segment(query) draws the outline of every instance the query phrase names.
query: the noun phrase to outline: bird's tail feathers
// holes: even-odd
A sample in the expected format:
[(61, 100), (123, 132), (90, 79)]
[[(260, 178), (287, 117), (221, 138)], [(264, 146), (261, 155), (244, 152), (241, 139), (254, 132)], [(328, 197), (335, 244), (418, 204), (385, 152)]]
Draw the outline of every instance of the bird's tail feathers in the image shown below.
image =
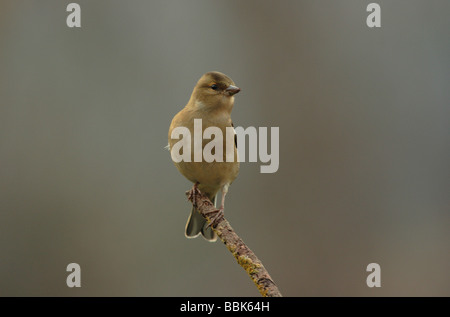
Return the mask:
[[(206, 240), (210, 242), (214, 242), (217, 240), (217, 236), (208, 224), (205, 218), (193, 207), (192, 208), (191, 213), (188, 219), (185, 230), (185, 236), (188, 238), (195, 238), (201, 234)], [(215, 198), (211, 201), (215, 204)]]

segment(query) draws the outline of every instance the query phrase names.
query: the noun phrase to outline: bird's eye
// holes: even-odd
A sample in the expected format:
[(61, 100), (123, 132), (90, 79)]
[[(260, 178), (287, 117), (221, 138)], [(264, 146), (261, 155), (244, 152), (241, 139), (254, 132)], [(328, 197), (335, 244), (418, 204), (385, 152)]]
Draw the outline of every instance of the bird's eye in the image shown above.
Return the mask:
[(215, 84), (214, 84), (210, 86), (211, 89), (216, 90), (218, 89), (218, 86)]

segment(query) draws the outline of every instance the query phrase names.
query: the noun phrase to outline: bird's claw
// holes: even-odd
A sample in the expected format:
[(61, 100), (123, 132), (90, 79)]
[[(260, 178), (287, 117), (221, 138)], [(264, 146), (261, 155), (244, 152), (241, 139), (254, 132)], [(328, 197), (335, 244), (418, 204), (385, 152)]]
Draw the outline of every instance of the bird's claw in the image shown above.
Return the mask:
[[(206, 215), (210, 218), (210, 222), (208, 223), (207, 227), (210, 227), (215, 228), (224, 218), (224, 213), (223, 208), (221, 208), (210, 212)], [(210, 215), (212, 216), (209, 216)]]

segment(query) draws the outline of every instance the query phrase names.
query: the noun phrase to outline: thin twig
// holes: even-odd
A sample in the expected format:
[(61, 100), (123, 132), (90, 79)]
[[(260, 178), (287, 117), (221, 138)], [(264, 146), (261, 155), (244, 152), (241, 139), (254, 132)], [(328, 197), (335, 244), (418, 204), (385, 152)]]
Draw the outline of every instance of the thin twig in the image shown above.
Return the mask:
[(194, 206), (207, 220), (213, 230), (226, 246), (236, 259), (239, 265), (244, 269), (255, 284), (263, 297), (281, 297), (281, 294), (268, 272), (264, 267), (262, 263), (252, 251), (247, 246), (232, 228), (227, 220), (223, 217), (214, 218), (218, 211), (209, 199), (204, 195), (194, 186), (190, 191), (186, 192), (189, 201), (191, 201)]

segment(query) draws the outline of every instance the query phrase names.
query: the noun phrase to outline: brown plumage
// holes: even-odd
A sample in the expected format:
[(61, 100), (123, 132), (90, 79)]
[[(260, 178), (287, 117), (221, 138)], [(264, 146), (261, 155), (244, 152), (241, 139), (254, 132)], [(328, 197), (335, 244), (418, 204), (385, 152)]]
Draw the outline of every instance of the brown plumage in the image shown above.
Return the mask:
[[(231, 112), (234, 105), (234, 95), (240, 91), (229, 77), (219, 72), (208, 72), (201, 77), (197, 83), (187, 104), (173, 119), (169, 129), (169, 150), (180, 140), (171, 138), (173, 129), (177, 127), (187, 127), (191, 134), (191, 162), (180, 162), (175, 164), (179, 171), (189, 180), (194, 183), (198, 183), (199, 190), (204, 193), (215, 203), (217, 193), (222, 190), (222, 198), (220, 210), (224, 209), (225, 196), (229, 186), (238, 175), (239, 169), (236, 146), (234, 146), (234, 162), (226, 162), (226, 127), (232, 127)], [(203, 160), (199, 162), (194, 162), (194, 119), (202, 119), (202, 131), (211, 126), (221, 128), (223, 139), (223, 162), (207, 162)], [(215, 241), (217, 237), (197, 210), (193, 209), (186, 225), (186, 237), (192, 238), (197, 236), (201, 233), (207, 241)], [(202, 150), (211, 139), (203, 139)]]

